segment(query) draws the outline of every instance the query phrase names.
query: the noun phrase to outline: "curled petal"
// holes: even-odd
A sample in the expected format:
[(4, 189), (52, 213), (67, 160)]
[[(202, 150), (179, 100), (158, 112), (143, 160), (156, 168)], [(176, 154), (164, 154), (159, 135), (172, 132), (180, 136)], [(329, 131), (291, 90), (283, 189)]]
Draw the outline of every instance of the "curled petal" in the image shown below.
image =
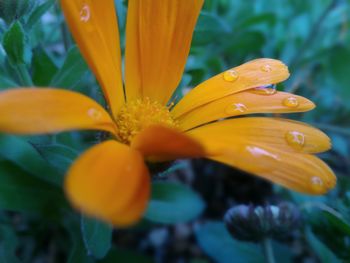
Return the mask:
[(173, 160), (179, 158), (192, 158), (206, 156), (203, 147), (194, 139), (176, 130), (162, 126), (157, 125), (153, 125), (146, 128), (137, 135), (136, 135), (131, 144), (131, 147), (138, 150), (145, 156), (154, 161), (164, 161)]
[(147, 204), (150, 192), (150, 180), (148, 171), (144, 163), (143, 158), (140, 153), (125, 145), (114, 141), (106, 141), (90, 149), (84, 153), (74, 162), (67, 175), (65, 183), (65, 190), (67, 195), (73, 206), (82, 212), (112, 224), (119, 227), (124, 227), (136, 223), (142, 216)]

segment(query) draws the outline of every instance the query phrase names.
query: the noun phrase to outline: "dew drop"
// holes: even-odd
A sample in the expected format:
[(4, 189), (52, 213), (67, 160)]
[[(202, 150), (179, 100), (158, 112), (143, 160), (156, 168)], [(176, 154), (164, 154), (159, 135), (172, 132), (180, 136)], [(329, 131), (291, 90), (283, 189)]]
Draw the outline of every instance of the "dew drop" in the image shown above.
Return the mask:
[(236, 71), (232, 69), (233, 70), (230, 70), (226, 71), (223, 75), (225, 81), (229, 82), (233, 82), (237, 80), (239, 76), (237, 72)]
[(324, 188), (324, 184), (323, 180), (319, 177), (317, 176), (315, 176), (311, 178), (311, 186), (312, 188), (316, 193), (323, 192)]
[(88, 22), (90, 19), (91, 15), (90, 11), (90, 7), (86, 4), (84, 4), (80, 12), (80, 20), (83, 22)]
[(264, 149), (258, 147), (252, 146), (247, 146), (246, 148), (249, 153), (254, 157), (268, 157), (276, 160), (280, 160), (280, 159), (277, 154), (273, 154)]
[(305, 145), (305, 136), (303, 133), (296, 131), (290, 131), (285, 134), (285, 138), (288, 144), (292, 147), (296, 149), (301, 150)]
[(299, 106), (299, 102), (297, 98), (295, 97), (287, 97), (289, 98), (285, 98), (282, 103), (283, 103), (284, 106), (291, 108), (295, 108)]
[(249, 90), (249, 92), (260, 95), (273, 95), (277, 93), (276, 84), (269, 84), (271, 85), (267, 85), (254, 88)]
[(97, 120), (101, 119), (102, 115), (102, 113), (98, 110), (94, 108), (90, 108), (87, 112), (88, 116), (93, 119), (96, 120)]
[(264, 65), (261, 67), (261, 69), (264, 73), (265, 72), (271, 72), (272, 71), (272, 67), (268, 64)]
[(242, 103), (235, 103), (227, 107), (226, 111), (228, 114), (232, 114), (243, 113), (247, 111), (248, 110), (246, 106)]

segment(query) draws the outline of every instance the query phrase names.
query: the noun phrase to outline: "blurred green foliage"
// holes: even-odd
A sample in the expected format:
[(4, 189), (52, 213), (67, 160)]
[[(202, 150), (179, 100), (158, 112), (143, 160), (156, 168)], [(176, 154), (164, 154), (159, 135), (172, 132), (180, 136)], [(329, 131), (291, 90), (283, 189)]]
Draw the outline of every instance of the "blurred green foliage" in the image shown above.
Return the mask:
[[(294, 0), (250, 0), (206, 0), (196, 28), (185, 74), (178, 93), (220, 72), (251, 59), (262, 57), (270, 57), (282, 60), (290, 67), (291, 78), (277, 88), (311, 98), (318, 105), (317, 109), (309, 113), (287, 116), (315, 125), (328, 133), (333, 142), (333, 150), (321, 156), (334, 168), (339, 180), (338, 187), (325, 197), (307, 197), (275, 187), (273, 200), (287, 200), (297, 205), (303, 215), (302, 228), (294, 230), (293, 242), (302, 248), (298, 250), (278, 243), (272, 243), (278, 258), (290, 263), (292, 258), (296, 262), (319, 262), (350, 262), (350, 71), (350, 0), (320, 0), (316, 1)], [(16, 137), (4, 134), (0, 135), (0, 230), (0, 262), (152, 262), (151, 253), (146, 256), (135, 249), (131, 251), (118, 246), (111, 228), (93, 219), (83, 218), (75, 213), (66, 201), (61, 186), (65, 171), (80, 152), (95, 143), (97, 134), (89, 132), (73, 132), (47, 136)], [(103, 103), (103, 98), (95, 79), (82, 58), (69, 33), (58, 3), (53, 0), (0, 0), (0, 90), (21, 86), (49, 86), (65, 88), (81, 92)], [(129, 232), (149, 231), (158, 223), (169, 225), (191, 221), (201, 217), (194, 230), (195, 241), (201, 250), (201, 254), (190, 258), (189, 262), (209, 262), (210, 258), (216, 262), (231, 262), (232, 258), (240, 258), (242, 262), (263, 262), (263, 253), (258, 244), (237, 241), (230, 237), (222, 222), (201, 222), (209, 219), (204, 216), (200, 217), (206, 206), (199, 193), (195, 193), (189, 186), (163, 182), (156, 184), (145, 221)], [(116, 0), (120, 23), (121, 39), (125, 40), (126, 1)]]

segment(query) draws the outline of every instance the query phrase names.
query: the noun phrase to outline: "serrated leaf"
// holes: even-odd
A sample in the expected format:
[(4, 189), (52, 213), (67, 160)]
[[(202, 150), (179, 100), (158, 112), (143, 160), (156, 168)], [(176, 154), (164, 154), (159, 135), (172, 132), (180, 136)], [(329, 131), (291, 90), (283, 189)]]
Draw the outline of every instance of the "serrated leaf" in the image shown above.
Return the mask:
[(105, 257), (109, 251), (111, 247), (112, 237), (112, 232), (113, 230), (111, 226), (104, 223), (95, 219), (82, 216), (81, 224), (82, 234), (85, 246), (88, 254), (98, 259), (101, 259)]
[(30, 50), (26, 42), (26, 38), (24, 30), (20, 22), (16, 21), (10, 27), (3, 37), (3, 47), (7, 55), (10, 62), (13, 66), (21, 64), (25, 64), (29, 62), (31, 58)]
[(4, 159), (12, 161), (20, 167), (25, 171), (43, 180), (57, 185), (61, 185), (63, 180), (63, 175), (51, 167), (49, 165), (32, 145), (26, 141), (20, 138), (14, 136), (8, 135), (0, 135), (0, 156)]
[(261, 250), (259, 246), (255, 244), (251, 243), (243, 242), (239, 242), (233, 239), (230, 235), (226, 229), (224, 224), (220, 222), (207, 222), (206, 224), (200, 225), (196, 228), (195, 235), (198, 243), (205, 253), (211, 257), (215, 262), (220, 263), (264, 263), (265, 261)]
[(81, 55), (78, 48), (75, 46), (69, 50), (67, 54), (63, 65), (52, 79), (51, 84), (52, 87), (68, 88), (71, 89), (81, 80), (88, 70), (87, 65)]
[(60, 190), (60, 188), (57, 188), (34, 177), (21, 169), (19, 167), (8, 161), (0, 161), (0, 208), (5, 210), (16, 211), (34, 212), (46, 214), (50, 209), (57, 208), (59, 203), (60, 204), (66, 205), (65, 199)]
[(174, 183), (169, 183), (159, 182), (152, 185), (152, 196), (147, 209), (145, 216), (146, 219), (159, 223), (172, 224), (191, 221), (199, 216), (203, 211), (205, 207), (204, 201), (202, 199), (197, 193), (193, 192), (190, 188), (183, 185)]

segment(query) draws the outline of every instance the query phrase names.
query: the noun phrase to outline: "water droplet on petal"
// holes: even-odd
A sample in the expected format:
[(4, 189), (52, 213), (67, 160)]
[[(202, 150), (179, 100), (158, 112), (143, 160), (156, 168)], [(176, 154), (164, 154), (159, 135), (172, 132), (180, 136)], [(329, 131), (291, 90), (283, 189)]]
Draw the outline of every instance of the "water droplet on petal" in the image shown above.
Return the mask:
[(300, 150), (304, 147), (305, 143), (305, 136), (303, 133), (296, 131), (290, 131), (286, 133), (285, 136), (287, 143), (292, 147), (298, 150)]
[(280, 159), (277, 154), (273, 154), (264, 149), (254, 146), (247, 146), (246, 148), (249, 153), (254, 157), (268, 157), (276, 160), (280, 160)]
[(80, 20), (83, 22), (88, 22), (90, 19), (91, 15), (90, 11), (90, 7), (86, 4), (84, 4), (80, 12)]
[(260, 95), (273, 95), (277, 93), (276, 85), (274, 84), (269, 84), (271, 85), (267, 85), (254, 88), (249, 90), (249, 92)]
[(267, 72), (271, 72), (272, 71), (272, 67), (268, 64), (264, 65), (261, 67), (261, 69), (262, 71)]
[(95, 120), (100, 120), (102, 116), (102, 113), (98, 110), (94, 108), (90, 108), (87, 112), (88, 116)]
[(239, 76), (239, 75), (235, 70), (231, 69), (231, 70), (226, 71), (223, 75), (225, 81), (229, 82), (233, 82), (237, 80)]
[(311, 178), (311, 186), (313, 190), (317, 193), (325, 191), (324, 190), (324, 184), (323, 180), (319, 177), (317, 176), (315, 176)]
[(282, 103), (283, 103), (284, 106), (291, 108), (295, 108), (299, 106), (299, 102), (297, 98), (295, 97), (287, 97), (289, 98), (285, 98)]
[(242, 103), (235, 103), (227, 107), (226, 111), (228, 114), (232, 114), (243, 113), (247, 111), (248, 110), (246, 106)]

